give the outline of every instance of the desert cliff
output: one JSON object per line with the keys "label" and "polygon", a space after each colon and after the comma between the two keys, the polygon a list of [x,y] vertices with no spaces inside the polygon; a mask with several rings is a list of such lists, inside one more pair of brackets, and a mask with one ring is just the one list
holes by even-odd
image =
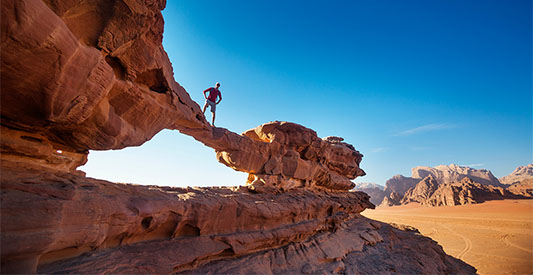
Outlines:
{"label": "desert cliff", "polygon": [[[428,206],[457,205],[480,203],[490,200],[515,199],[524,199],[533,197],[533,186],[531,182],[532,176],[530,175],[528,166],[521,166],[508,176],[504,177],[499,180],[487,169],[476,169],[452,164],[450,165],[441,165],[434,167],[416,167],[412,169],[412,177],[397,175],[387,180],[385,190],[372,190],[375,198],[382,198],[381,202],[373,202],[377,205],[384,206],[404,205],[411,203],[417,203]],[[501,179],[505,179],[504,183],[515,183],[511,185],[501,184]],[[368,190],[363,188],[358,190],[364,192]]]}
{"label": "desert cliff", "polygon": [[489,185],[485,185],[475,182],[467,177],[458,182],[438,184],[436,180],[429,175],[421,181],[412,189],[406,192],[400,204],[406,204],[414,202],[430,206],[442,206],[446,205],[450,206],[459,205],[481,203],[490,200],[517,199],[523,199],[525,196],[516,195],[503,188]]}
{"label": "desert cliff", "polygon": [[[199,107],[173,78],[172,66],[161,44],[164,22],[161,12],[166,1],[115,0],[111,1],[6,0],[1,2],[1,179],[1,268],[3,273],[250,273],[377,273],[388,272],[411,273],[475,273],[474,268],[446,254],[438,244],[426,237],[362,217],[359,212],[374,207],[365,193],[349,191],[354,185],[351,180],[366,173],[359,167],[363,155],[339,137],[319,138],[314,131],[298,124],[278,121],[267,123],[240,134],[210,126],[206,121]],[[249,173],[248,186],[236,188],[178,188],[121,184],[89,178],[75,168],[86,163],[88,150],[108,150],[141,145],[163,129],[173,129],[192,137],[217,151],[217,160],[233,169]]]}
{"label": "desert cliff", "polygon": [[451,164],[449,165],[441,165],[434,167],[416,167],[412,169],[412,178],[424,178],[430,175],[439,183],[452,182],[460,181],[464,178],[468,177],[474,181],[484,185],[501,186],[501,184],[497,178],[493,175],[491,171],[484,169],[476,169],[464,166],[460,166],[455,164]]}

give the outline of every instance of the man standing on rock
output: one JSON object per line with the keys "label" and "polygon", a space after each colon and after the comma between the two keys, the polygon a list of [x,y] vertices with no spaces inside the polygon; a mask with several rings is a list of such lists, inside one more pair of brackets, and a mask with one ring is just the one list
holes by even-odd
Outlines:
{"label": "man standing on rock", "polygon": [[[216,87],[211,87],[203,91],[206,102],[203,108],[203,113],[205,114],[206,109],[208,105],[211,107],[212,117],[212,126],[216,126],[214,125],[215,117],[216,105],[219,104],[222,99],[221,94],[219,90],[220,84],[218,81],[215,86]],[[209,93],[209,95],[205,94]],[[217,98],[218,96],[218,100],[217,102]]]}

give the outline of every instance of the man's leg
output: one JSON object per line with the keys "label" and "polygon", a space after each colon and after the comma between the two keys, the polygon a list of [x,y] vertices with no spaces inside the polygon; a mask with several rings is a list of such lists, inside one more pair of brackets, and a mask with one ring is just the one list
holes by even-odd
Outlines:
{"label": "man's leg", "polygon": [[215,117],[215,112],[212,112],[212,124],[214,127]]}
{"label": "man's leg", "polygon": [[208,105],[207,101],[206,101],[203,107],[203,113],[205,114],[206,109]]}

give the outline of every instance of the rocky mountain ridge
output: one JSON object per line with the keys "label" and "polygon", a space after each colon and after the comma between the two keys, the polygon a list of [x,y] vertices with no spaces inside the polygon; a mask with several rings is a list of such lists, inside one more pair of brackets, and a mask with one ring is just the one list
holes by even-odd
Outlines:
{"label": "rocky mountain ridge", "polygon": [[476,182],[467,177],[458,182],[447,183],[439,184],[432,176],[428,176],[417,184],[415,188],[409,190],[403,197],[400,204],[417,203],[429,206],[450,206],[480,203],[490,200],[513,199],[521,199],[525,197],[514,194],[503,188],[490,185],[484,185]]}
{"label": "rocky mountain ridge", "polygon": [[497,178],[493,175],[491,171],[484,169],[476,169],[468,167],[456,165],[457,164],[452,164],[448,165],[441,165],[433,167],[423,167],[423,166],[412,168],[412,178],[421,179],[425,178],[430,175],[438,182],[441,183],[457,182],[467,177],[481,184],[497,186],[501,186],[501,184]]}
{"label": "rocky mountain ridge", "polygon": [[533,179],[533,164],[529,164],[525,166],[520,166],[516,168],[513,172],[508,175],[498,179],[503,184],[510,185],[521,182],[522,181],[530,179]]}
{"label": "rocky mountain ridge", "polygon": [[[359,212],[374,207],[365,193],[348,191],[355,185],[350,181],[366,173],[359,167],[363,155],[339,137],[319,138],[314,131],[298,124],[278,121],[263,124],[240,135],[208,124],[199,107],[173,78],[172,66],[161,44],[164,24],[161,12],[166,1],[117,0],[73,1],[49,0],[6,0],[1,2],[1,100],[0,153],[1,273],[123,273],[132,274],[189,272],[194,273],[373,273],[394,272],[403,273],[474,274],[476,269],[446,254],[438,244],[428,238],[362,217]],[[233,169],[249,173],[248,186],[237,188],[178,188],[121,184],[88,178],[75,169],[86,162],[88,150],[108,150],[140,145],[163,129],[173,129],[190,136],[215,150],[218,161]]]}
{"label": "rocky mountain ridge", "polygon": [[384,187],[376,184],[374,183],[357,183],[354,189],[353,190],[367,193],[370,197],[370,201],[375,205],[379,205],[385,196]]}
{"label": "rocky mountain ridge", "polygon": [[[375,190],[357,189],[359,191],[367,192],[368,190],[371,194],[371,200],[374,204],[382,206],[390,206],[406,204],[414,202],[429,206],[452,205],[479,203],[493,199],[512,199],[529,198],[533,197],[533,187],[529,180],[533,178],[528,176],[527,169],[528,166],[522,166],[516,169],[508,178],[523,179],[510,186],[504,185],[492,175],[491,171],[484,169],[480,170],[451,164],[452,165],[441,165],[434,167],[416,167],[412,169],[413,177],[406,177],[401,175],[397,175],[388,180],[385,189],[381,192]],[[382,200],[378,203],[375,198]],[[373,200],[372,195],[376,196]]]}

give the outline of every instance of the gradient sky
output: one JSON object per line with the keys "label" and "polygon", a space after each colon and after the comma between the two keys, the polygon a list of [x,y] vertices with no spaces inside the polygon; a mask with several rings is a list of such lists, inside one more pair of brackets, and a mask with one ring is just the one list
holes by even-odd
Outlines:
{"label": "gradient sky", "polygon": [[[412,167],[455,163],[460,165],[491,170],[497,177],[506,176],[518,166],[533,162],[532,133],[532,8],[530,0],[472,1],[467,0],[413,1],[168,1],[164,11],[165,27],[163,43],[173,65],[175,78],[201,107],[204,102],[202,91],[220,81],[223,100],[217,107],[217,125],[239,133],[269,121],[278,120],[295,122],[315,130],[320,137],[333,135],[343,137],[364,155],[361,166],[368,174],[355,182],[374,182],[383,185],[387,179],[396,174],[410,175]],[[176,131],[165,130],[140,147],[104,152],[91,151],[88,164],[82,167],[88,176],[120,182],[180,186],[243,185],[247,175],[232,170],[217,162],[213,150]]]}

